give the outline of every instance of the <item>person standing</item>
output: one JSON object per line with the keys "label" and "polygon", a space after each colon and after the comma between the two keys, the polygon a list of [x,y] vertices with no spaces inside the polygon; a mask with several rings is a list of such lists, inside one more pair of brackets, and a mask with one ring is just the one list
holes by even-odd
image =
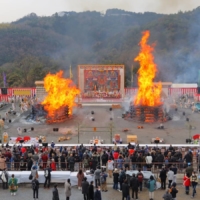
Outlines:
{"label": "person standing", "polygon": [[149,199],[152,200],[154,199],[154,192],[156,188],[156,182],[153,176],[151,175],[149,180],[147,184],[149,192]]}
{"label": "person standing", "polygon": [[37,166],[35,165],[33,165],[31,169],[31,174],[33,178],[36,177],[38,177]]}
{"label": "person standing", "polygon": [[84,200],[88,200],[88,192],[89,184],[86,177],[84,177],[82,183],[82,193],[84,197]]}
{"label": "person standing", "polygon": [[190,178],[191,185],[193,189],[193,192],[191,197],[194,198],[194,197],[196,193],[196,187],[198,183],[198,178],[195,171],[194,170]]}
{"label": "person standing", "polygon": [[122,200],[124,200],[124,198],[127,200],[131,199],[130,198],[129,189],[128,183],[127,185],[127,180],[124,180],[124,183],[122,185]]}
{"label": "person standing", "polygon": [[6,171],[6,167],[2,172],[1,176],[2,184],[2,188],[4,189],[8,189],[8,172]]}
{"label": "person standing", "polygon": [[189,190],[190,184],[191,186],[189,174],[185,174],[183,180],[184,181],[183,184],[185,187],[185,192],[188,196],[189,194]]}
{"label": "person standing", "polygon": [[172,186],[170,190],[170,192],[172,196],[172,200],[176,200],[176,195],[178,192],[178,190],[176,188],[176,183],[174,182],[173,181]]}
{"label": "person standing", "polygon": [[168,183],[168,188],[171,188],[171,184],[174,178],[174,173],[171,169],[170,167],[170,169],[167,173]]}
{"label": "person standing", "polygon": [[39,183],[39,182],[35,176],[34,179],[32,181],[33,197],[33,199],[38,199]]}
{"label": "person standing", "polygon": [[105,173],[104,169],[102,169],[102,173],[100,175],[101,188],[102,192],[107,192],[107,176],[108,176],[106,172]]}
{"label": "person standing", "polygon": [[8,183],[10,191],[12,196],[15,195],[16,195],[16,194],[18,187],[18,181],[14,176],[14,174],[12,174],[11,178]]}
{"label": "person standing", "polygon": [[112,178],[112,173],[114,168],[113,164],[114,165],[113,157],[112,159],[111,157],[108,161],[108,166],[107,166],[109,177]]}
{"label": "person standing", "polygon": [[69,200],[71,195],[71,186],[70,179],[68,179],[65,183],[65,190],[66,200]]}
{"label": "person standing", "polygon": [[124,172],[122,168],[121,171],[119,175],[119,180],[120,188],[121,189],[117,190],[121,192],[122,190],[122,183],[123,185],[125,178],[126,180],[126,175],[125,170]]}
{"label": "person standing", "polygon": [[169,192],[169,189],[167,189],[165,194],[163,195],[163,199],[166,200],[172,200],[172,196]]}
{"label": "person standing", "polygon": [[91,181],[88,189],[88,200],[94,200],[94,190],[93,181]]}
{"label": "person standing", "polygon": [[55,184],[53,189],[52,192],[53,195],[52,200],[59,200],[59,195],[57,187],[57,184]]}
{"label": "person standing", "polygon": [[96,189],[96,191],[94,193],[94,200],[102,200],[100,188],[100,187],[99,185]]}
{"label": "person standing", "polygon": [[177,171],[178,170],[175,164],[171,167],[171,169],[174,173],[174,176],[173,183],[176,183],[176,179]]}
{"label": "person standing", "polygon": [[50,187],[51,179],[51,169],[48,165],[46,169],[44,169],[44,176],[45,178],[44,187],[45,189],[47,185],[48,189]]}
{"label": "person standing", "polygon": [[102,162],[102,166],[106,166],[108,159],[108,154],[104,151],[102,156],[101,157]]}
{"label": "person standing", "polygon": [[51,164],[50,162],[51,169],[52,171],[56,171],[56,163],[54,159],[51,159]]}
{"label": "person standing", "polygon": [[95,183],[96,189],[99,185],[100,187],[100,177],[101,171],[99,166],[95,171],[94,174]]}
{"label": "person standing", "polygon": [[113,189],[118,190],[118,185],[119,175],[118,170],[116,167],[113,173]]}
{"label": "person standing", "polygon": [[189,178],[191,176],[194,170],[191,164],[192,163],[188,163],[188,167],[186,168],[185,173],[189,175]]}
{"label": "person standing", "polygon": [[137,177],[139,185],[140,191],[142,191],[142,186],[144,177],[141,171],[141,169],[139,169],[137,175]]}
{"label": "person standing", "polygon": [[134,200],[134,193],[135,195],[136,200],[138,199],[138,191],[139,183],[138,179],[135,175],[134,173],[133,176],[130,181],[130,186],[132,189],[132,197]]}
{"label": "person standing", "polygon": [[4,170],[6,167],[6,158],[2,155],[1,154],[0,161],[0,170]]}
{"label": "person standing", "polygon": [[77,172],[78,185],[78,189],[81,190],[81,185],[84,178],[84,174],[81,169],[80,169],[78,173]]}
{"label": "person standing", "polygon": [[167,174],[165,167],[162,167],[162,171],[161,169],[160,174],[159,176],[161,180],[161,189],[166,189],[166,176],[167,178],[166,172]]}

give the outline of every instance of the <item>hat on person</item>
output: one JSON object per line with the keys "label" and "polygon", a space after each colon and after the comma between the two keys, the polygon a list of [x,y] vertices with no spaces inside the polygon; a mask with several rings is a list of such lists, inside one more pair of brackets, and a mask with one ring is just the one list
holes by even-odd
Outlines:
{"label": "hat on person", "polygon": [[114,171],[118,171],[118,169],[116,167]]}

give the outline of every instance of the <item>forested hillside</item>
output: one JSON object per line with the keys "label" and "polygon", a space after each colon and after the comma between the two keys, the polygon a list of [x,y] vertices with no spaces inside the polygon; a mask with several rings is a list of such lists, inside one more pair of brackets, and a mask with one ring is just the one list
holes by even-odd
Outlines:
{"label": "forested hillside", "polygon": [[[200,59],[200,34],[200,7],[192,11],[170,15],[164,15],[153,13],[133,13],[115,9],[109,10],[104,14],[97,12],[81,12],[83,13],[69,12],[57,13],[50,17],[40,17],[33,13],[9,24],[0,24],[0,73],[5,72],[7,79],[7,86],[33,86],[35,80],[41,80],[47,72],[54,72],[60,69],[64,69],[67,77],[70,64],[73,70],[75,82],[76,80],[76,66],[79,64],[124,64],[126,69],[126,86],[131,86],[131,71],[133,68],[134,80],[134,84],[136,84],[136,73],[139,65],[133,61],[139,50],[138,44],[140,40],[142,31],[147,30],[151,31],[150,43],[155,44],[155,59],[159,70],[157,80],[179,82],[197,82]],[[0,75],[0,83],[3,87],[3,77]]]}

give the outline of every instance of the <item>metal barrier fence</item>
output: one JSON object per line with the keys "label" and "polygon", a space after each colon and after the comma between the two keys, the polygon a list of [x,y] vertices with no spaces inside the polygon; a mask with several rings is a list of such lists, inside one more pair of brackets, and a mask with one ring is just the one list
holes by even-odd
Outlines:
{"label": "metal barrier fence", "polygon": [[[174,164],[177,168],[177,173],[185,173],[185,168],[187,167],[187,163],[183,162],[153,162],[152,164],[148,164],[144,162],[127,162],[129,163],[122,162],[118,163],[115,159],[114,164],[114,168],[121,169],[136,170],[140,169],[143,171],[150,171],[155,174],[160,172],[160,171],[163,165],[164,166],[168,169]],[[74,171],[79,171],[80,168],[84,171],[93,169],[94,171],[97,167],[101,167],[103,166],[101,162],[96,161],[98,162],[93,163],[89,160],[88,164],[81,162],[69,163],[71,162],[59,162],[55,163],[53,171],[60,171],[58,170],[67,171],[67,170]],[[27,163],[29,162],[11,162],[1,163],[0,161],[0,170],[2,170],[6,168],[8,171],[30,171],[32,166]],[[37,163],[38,167],[38,170],[42,170],[46,168],[47,166],[51,166],[51,165],[50,161],[46,162]],[[195,171],[199,171],[199,163],[197,162],[196,164],[192,166]]]}

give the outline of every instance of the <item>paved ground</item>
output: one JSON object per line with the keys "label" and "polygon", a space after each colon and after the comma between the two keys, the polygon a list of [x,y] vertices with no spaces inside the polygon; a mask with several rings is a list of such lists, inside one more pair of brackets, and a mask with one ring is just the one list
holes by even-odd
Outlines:
{"label": "paved ground", "polygon": [[[29,200],[33,199],[32,196],[32,189],[28,186],[20,186],[16,196],[12,196],[10,195],[9,190],[4,190],[0,189],[1,199],[4,200],[12,200],[10,199],[17,200]],[[123,195],[119,192],[114,190],[110,187],[108,187],[108,192],[102,192],[102,200],[121,200]],[[52,199],[52,193],[51,189],[47,190],[47,189],[40,188],[39,191],[39,199],[42,200],[47,200]],[[183,186],[178,186],[177,188],[179,191],[178,196],[177,194],[177,199],[182,200],[189,200],[191,195],[185,195]],[[80,191],[75,187],[72,190],[72,195],[70,199],[71,200],[79,200],[83,199],[83,197]],[[148,200],[148,192],[146,188],[140,193],[139,194],[139,199],[142,200]],[[165,192],[162,190],[158,190],[156,191],[155,192],[155,196],[154,200],[160,200],[164,199],[162,197]],[[60,200],[66,200],[63,187],[61,184],[58,187],[59,194],[60,196]],[[196,195],[195,199],[199,199],[198,194]],[[197,188],[197,193],[198,193],[198,189]]]}
{"label": "paved ground", "polygon": [[[21,114],[18,112],[16,116],[12,115],[9,116],[9,119],[13,119],[11,123],[5,122],[5,131],[8,132],[9,136],[17,136],[17,127],[25,128],[30,129],[32,126],[36,129],[32,132],[21,134],[24,135],[30,135],[34,137],[36,136],[43,135],[47,136],[48,143],[52,141],[52,140],[57,141],[58,137],[64,135],[70,129],[73,133],[70,141],[66,141],[62,143],[78,143],[77,125],[78,121],[81,125],[80,132],[80,143],[88,143],[89,139],[98,136],[105,140],[105,143],[110,143],[110,139],[111,137],[109,127],[110,123],[113,123],[114,128],[113,130],[113,134],[118,133],[120,134],[124,142],[126,142],[126,136],[129,134],[136,134],[140,143],[150,143],[152,137],[157,137],[164,138],[165,142],[169,144],[171,143],[174,144],[181,144],[185,143],[185,139],[188,138],[189,134],[188,126],[186,124],[186,118],[188,117],[190,121],[190,124],[194,127],[191,131],[191,135],[199,133],[200,129],[200,125],[199,120],[200,114],[196,113],[192,113],[190,109],[181,109],[179,108],[177,112],[173,109],[170,112],[173,120],[164,123],[165,130],[161,130],[157,129],[160,123],[148,124],[142,124],[136,121],[132,120],[126,120],[121,117],[124,110],[122,109],[115,109],[111,112],[109,110],[109,106],[88,106],[76,110],[74,117],[70,120],[63,123],[57,124],[45,125],[47,124],[34,124],[25,120],[25,119],[29,112]],[[10,109],[11,105],[8,106],[0,110],[1,116],[5,116],[5,112]],[[91,111],[94,111],[96,113],[92,116],[95,117],[95,121],[91,121]],[[93,132],[93,128],[85,128],[88,127],[97,127],[97,132]],[[125,133],[121,130],[128,127],[129,131]],[[53,128],[59,128],[59,132],[53,132]],[[143,125],[144,129],[138,129],[137,126],[139,125]],[[111,116],[114,120],[110,121]],[[104,128],[98,128],[99,127],[106,127]],[[185,115],[182,113],[185,112]]]}

